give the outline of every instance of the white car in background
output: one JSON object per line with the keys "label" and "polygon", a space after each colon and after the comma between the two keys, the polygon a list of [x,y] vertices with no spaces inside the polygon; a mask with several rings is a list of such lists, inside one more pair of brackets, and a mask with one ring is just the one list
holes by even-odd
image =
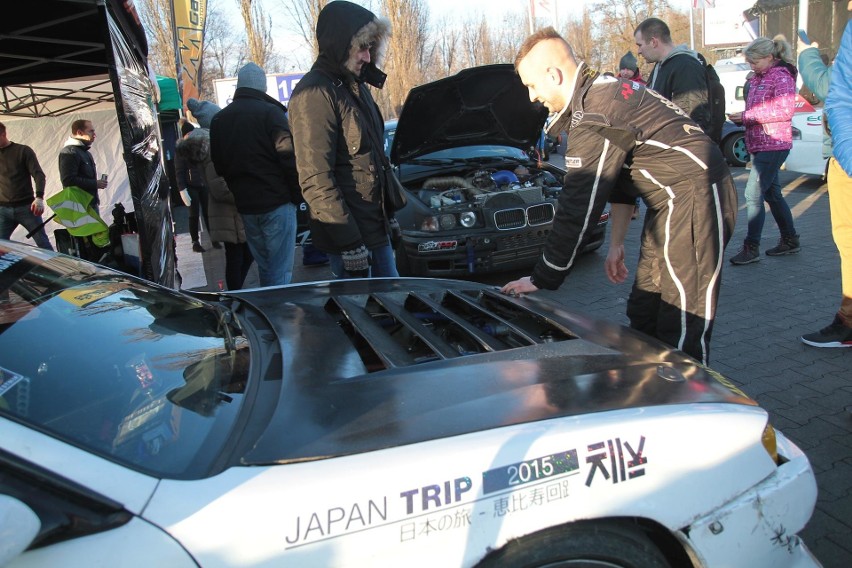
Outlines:
{"label": "white car in background", "polygon": [[[793,134],[793,145],[789,155],[782,169],[812,175],[825,176],[827,161],[822,152],[823,128],[823,109],[812,105],[798,94],[796,100],[796,110],[792,120]],[[724,126],[720,145],[727,161],[733,166],[744,167],[750,158],[745,145],[745,128],[727,120]],[[740,86],[736,96],[742,98]],[[726,112],[735,112],[728,108]]]}
{"label": "white car in background", "polygon": [[808,174],[825,176],[828,158],[823,157],[823,126],[824,114],[822,108],[815,108],[799,96],[797,102],[797,108],[792,120],[793,132],[793,147],[782,169]]}

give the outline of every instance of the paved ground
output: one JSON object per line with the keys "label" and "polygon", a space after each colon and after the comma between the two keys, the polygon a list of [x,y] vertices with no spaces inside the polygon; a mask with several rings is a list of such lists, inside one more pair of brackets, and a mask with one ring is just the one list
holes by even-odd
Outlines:
{"label": "paved ground", "polygon": [[[829,324],[838,306],[840,293],[839,257],[831,237],[826,185],[816,178],[781,172],[786,195],[793,211],[803,248],[801,254],[777,258],[763,257],[759,263],[736,267],[726,262],[712,347],[711,366],[730,377],[770,412],[771,422],[806,451],[816,472],[819,488],[818,506],[802,537],[826,568],[849,568],[852,564],[852,418],[845,408],[852,407],[852,349],[815,349],[799,343],[798,336]],[[561,290],[545,293],[571,308],[626,324],[625,304],[631,285],[612,286],[602,273],[606,245],[600,251],[584,256]],[[210,248],[203,255],[207,286],[200,289],[214,290],[222,278],[223,254]],[[298,251],[295,281],[328,279],[328,268],[302,268]],[[627,240],[628,267],[634,267],[641,221],[633,221]],[[726,259],[737,253],[745,233],[745,215],[743,207]],[[761,250],[774,246],[780,234],[768,212]],[[747,170],[734,169],[741,202]],[[507,274],[482,278],[489,283],[503,283],[521,274]],[[256,271],[250,273],[248,285],[256,284]]]}

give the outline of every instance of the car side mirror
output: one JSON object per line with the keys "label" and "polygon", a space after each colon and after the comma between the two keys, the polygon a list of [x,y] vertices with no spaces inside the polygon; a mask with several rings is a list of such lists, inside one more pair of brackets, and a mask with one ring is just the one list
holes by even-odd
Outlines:
{"label": "car side mirror", "polygon": [[20,500],[7,495],[0,495],[0,566],[4,566],[24,552],[34,540],[39,533],[41,526],[40,519],[32,509]]}

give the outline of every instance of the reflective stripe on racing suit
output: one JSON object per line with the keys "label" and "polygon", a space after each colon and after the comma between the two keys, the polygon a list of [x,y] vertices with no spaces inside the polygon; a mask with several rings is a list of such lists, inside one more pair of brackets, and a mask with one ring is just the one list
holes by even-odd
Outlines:
{"label": "reflective stripe on racing suit", "polygon": [[568,145],[565,153],[566,173],[553,228],[531,278],[538,288],[557,289],[572,268],[586,233],[593,228],[608,201],[632,205],[638,194],[647,205],[638,267],[628,306],[630,325],[706,362],[720,280],[723,252],[734,228],[737,206],[736,190],[730,172],[718,146],[671,101],[633,81],[604,77],[581,63],[571,102],[549,129],[553,132],[568,131]]}

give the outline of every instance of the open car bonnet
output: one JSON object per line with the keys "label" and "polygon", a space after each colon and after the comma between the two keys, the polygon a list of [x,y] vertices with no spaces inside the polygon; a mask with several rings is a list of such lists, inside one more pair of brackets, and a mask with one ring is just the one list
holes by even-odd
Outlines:
{"label": "open car bonnet", "polygon": [[547,114],[546,108],[529,100],[528,91],[510,64],[499,64],[466,69],[453,76],[414,88],[409,92],[400,115],[390,154],[391,163],[398,164],[422,155],[453,147],[488,144],[510,146],[525,150],[535,145],[541,133]]}

